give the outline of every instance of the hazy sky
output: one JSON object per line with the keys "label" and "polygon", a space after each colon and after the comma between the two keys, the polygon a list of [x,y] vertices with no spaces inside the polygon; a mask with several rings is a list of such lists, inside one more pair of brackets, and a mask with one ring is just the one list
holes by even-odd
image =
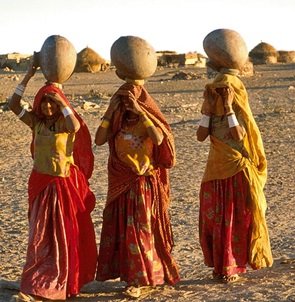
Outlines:
{"label": "hazy sky", "polygon": [[121,36],[130,35],[139,36],[147,41],[157,50],[172,50],[180,53],[194,51],[205,54],[203,49],[202,42],[205,36],[211,31],[218,28],[229,28],[238,31],[244,38],[248,47],[249,51],[262,41],[270,44],[278,50],[295,50],[295,0],[137,0],[0,0],[0,32],[1,36],[0,49],[0,54],[12,52],[26,53],[30,54],[41,49],[43,43],[49,35],[62,35],[72,42],[78,52],[87,46],[93,49],[106,59],[110,57],[109,53],[112,43]]}

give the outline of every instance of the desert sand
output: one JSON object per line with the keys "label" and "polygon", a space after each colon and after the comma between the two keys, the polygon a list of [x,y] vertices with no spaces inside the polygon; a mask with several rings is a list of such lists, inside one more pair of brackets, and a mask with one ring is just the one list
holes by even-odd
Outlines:
{"label": "desert sand", "polygon": [[[249,269],[240,282],[229,285],[214,282],[211,277],[211,269],[204,265],[202,252],[198,240],[198,211],[199,207],[198,192],[208,153],[209,141],[197,142],[195,134],[200,116],[204,85],[212,80],[207,78],[205,68],[161,68],[147,81],[145,86],[158,103],[171,125],[175,137],[177,156],[177,164],[171,171],[171,217],[174,234],[175,246],[173,253],[180,268],[181,280],[175,288],[167,285],[159,287],[137,300],[145,301],[295,301],[295,175],[294,171],[295,161],[295,64],[256,65],[254,76],[242,79],[249,93],[250,105],[261,132],[268,161],[268,179],[265,191],[268,204],[267,218],[274,260],[273,267],[257,271]],[[25,259],[28,230],[27,211],[27,182],[32,166],[32,160],[29,153],[30,131],[11,111],[5,110],[5,100],[13,93],[14,89],[22,77],[23,73],[1,72],[0,77],[0,96],[3,110],[0,114],[0,289],[0,301],[7,302],[18,292],[19,280]],[[110,97],[123,82],[116,76],[113,69],[102,73],[76,73],[64,84],[64,90],[76,109],[86,121],[93,137],[108,103]],[[92,215],[99,245],[103,209],[106,197],[107,184],[106,165],[109,147],[93,147],[95,158],[95,169],[90,183],[97,199],[96,207]],[[69,300],[90,302],[99,301],[129,301],[121,292],[125,285],[117,280],[105,282],[92,282],[84,287],[80,296]],[[23,99],[32,104],[33,96],[46,80],[39,71],[29,84]],[[181,71],[194,76],[189,80],[172,80],[173,76]],[[91,106],[85,106],[85,101],[91,102]]]}

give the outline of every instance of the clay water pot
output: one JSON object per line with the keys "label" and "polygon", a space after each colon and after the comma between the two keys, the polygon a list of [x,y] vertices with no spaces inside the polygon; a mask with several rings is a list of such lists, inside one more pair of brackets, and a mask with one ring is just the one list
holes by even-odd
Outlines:
{"label": "clay water pot", "polygon": [[215,69],[219,70],[221,68],[237,69],[241,70],[247,61],[248,57],[248,51],[245,42],[239,33],[233,30],[229,29],[218,29],[211,32],[207,35],[203,41],[203,47],[209,59],[209,65],[216,67]]}
{"label": "clay water pot", "polygon": [[143,39],[139,37],[133,36],[122,36],[114,42],[111,48],[111,60],[117,69],[116,72],[119,77],[124,80],[126,78],[136,80],[140,80],[145,79],[153,75],[156,70],[157,66],[157,58],[156,53],[152,46],[148,42]]}
{"label": "clay water pot", "polygon": [[76,64],[77,56],[76,50],[70,41],[63,37],[58,35],[52,35],[47,38],[43,44],[41,48],[40,52],[36,53],[38,64],[40,67],[44,76],[48,81],[52,82],[63,83],[69,79],[73,72]]}

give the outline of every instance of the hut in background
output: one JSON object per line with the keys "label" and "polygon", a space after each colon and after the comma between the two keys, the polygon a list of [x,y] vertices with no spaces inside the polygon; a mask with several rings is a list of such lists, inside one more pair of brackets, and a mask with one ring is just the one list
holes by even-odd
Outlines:
{"label": "hut in background", "polygon": [[249,52],[249,56],[254,65],[256,64],[260,64],[277,63],[278,55],[277,50],[271,45],[264,42],[261,42]]}
{"label": "hut in background", "polygon": [[188,66],[201,67],[205,67],[206,65],[206,57],[196,52],[192,52],[179,54],[177,52],[173,51],[157,51],[156,54],[157,54],[158,62],[158,66],[169,67]]}
{"label": "hut in background", "polygon": [[295,51],[278,51],[278,62],[283,63],[295,63]]}
{"label": "hut in background", "polygon": [[165,50],[166,51],[156,51],[156,53],[158,60],[158,66],[168,67],[169,65],[170,67],[174,66],[178,67],[179,65],[179,61],[177,52]]}
{"label": "hut in background", "polygon": [[30,59],[32,55],[27,54],[23,54],[14,52],[15,53],[11,53],[0,55],[0,68],[2,69],[6,69],[16,71],[26,71],[29,65]]}
{"label": "hut in background", "polygon": [[77,60],[75,70],[75,72],[89,72],[94,73],[107,70],[109,67],[109,63],[104,59],[97,53],[92,49],[88,47],[86,47],[77,54]]}

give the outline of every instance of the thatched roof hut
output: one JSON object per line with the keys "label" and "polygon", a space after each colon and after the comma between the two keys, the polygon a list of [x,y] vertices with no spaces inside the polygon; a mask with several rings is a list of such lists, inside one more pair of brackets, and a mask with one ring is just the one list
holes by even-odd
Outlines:
{"label": "thatched roof hut", "polygon": [[77,54],[77,61],[75,69],[75,72],[89,72],[93,73],[101,71],[105,71],[109,66],[108,62],[92,49],[88,47],[86,47]]}
{"label": "thatched roof hut", "polygon": [[295,63],[295,51],[278,51],[278,62],[283,63]]}
{"label": "thatched roof hut", "polygon": [[260,64],[277,63],[278,54],[276,49],[271,45],[264,42],[261,42],[249,52],[249,56],[253,64]]}

